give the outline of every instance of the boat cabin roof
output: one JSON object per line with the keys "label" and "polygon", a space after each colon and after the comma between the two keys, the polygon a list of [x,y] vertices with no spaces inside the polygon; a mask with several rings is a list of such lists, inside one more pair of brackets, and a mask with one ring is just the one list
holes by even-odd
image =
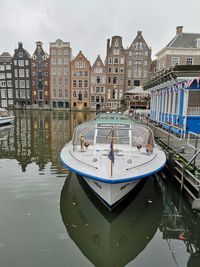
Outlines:
{"label": "boat cabin roof", "polygon": [[119,123],[133,123],[129,117],[125,114],[121,113],[104,113],[100,114],[94,119],[98,122],[106,122],[110,121],[108,122]]}
{"label": "boat cabin roof", "polygon": [[135,124],[130,120],[116,120],[115,122],[107,120],[98,120],[98,119],[92,122],[83,123],[77,126],[74,131],[72,142],[74,146],[78,145],[81,141],[89,143],[89,145],[106,144],[110,143],[111,139],[114,139],[115,144],[124,144],[132,146],[136,146],[138,145],[145,146],[150,143],[153,148],[154,142],[153,134],[150,128],[143,126]]}

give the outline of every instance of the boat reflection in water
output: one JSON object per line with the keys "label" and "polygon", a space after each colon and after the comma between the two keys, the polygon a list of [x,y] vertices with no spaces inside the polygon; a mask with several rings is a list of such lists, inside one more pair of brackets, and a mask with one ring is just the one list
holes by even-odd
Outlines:
{"label": "boat reflection in water", "polygon": [[[79,178],[76,174],[70,173],[64,185],[61,193],[60,206],[61,214],[63,222],[70,237],[76,244],[85,256],[96,266],[123,266],[131,261],[144,250],[148,243],[150,242],[159,226],[162,217],[163,207],[160,189],[156,181],[150,178],[141,185],[141,188],[137,188],[138,192],[134,192],[127,197],[126,202],[121,203],[113,212],[109,212],[95,196],[88,187],[84,180]],[[134,199],[130,200],[130,198],[134,196]]]}

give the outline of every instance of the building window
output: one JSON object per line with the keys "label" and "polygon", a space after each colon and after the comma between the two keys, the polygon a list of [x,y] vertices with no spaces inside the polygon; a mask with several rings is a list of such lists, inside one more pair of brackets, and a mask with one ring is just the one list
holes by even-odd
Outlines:
{"label": "building window", "polygon": [[95,97],[93,96],[91,96],[91,102],[94,103],[95,103]]}
{"label": "building window", "polygon": [[134,86],[140,86],[140,80],[134,80]]}
{"label": "building window", "polygon": [[65,66],[66,65],[68,64],[68,58],[64,58],[63,62]]}
{"label": "building window", "polygon": [[113,84],[117,84],[117,77],[113,77]]}
{"label": "building window", "polygon": [[62,65],[62,58],[58,58],[58,65]]}
{"label": "building window", "polygon": [[76,89],[77,85],[77,81],[75,80],[73,80],[73,87],[75,87]]}
{"label": "building window", "polygon": [[25,70],[23,69],[19,69],[19,77],[25,77]]}
{"label": "building window", "polygon": [[180,58],[178,57],[172,57],[171,61],[171,65],[174,66],[179,64]]}
{"label": "building window", "polygon": [[119,64],[119,58],[118,57],[114,57],[114,62],[112,63],[116,64]]}
{"label": "building window", "polygon": [[29,77],[29,69],[26,69],[26,77]]}
{"label": "building window", "polygon": [[58,49],[58,55],[62,55],[62,49]]}
{"label": "building window", "polygon": [[84,98],[87,99],[88,97],[88,91],[84,91]]}
{"label": "building window", "polygon": [[6,75],[8,79],[12,78],[12,77],[11,73],[7,73]]}
{"label": "building window", "polygon": [[52,64],[55,65],[56,65],[56,57],[53,57],[52,60]]}
{"label": "building window", "polygon": [[64,80],[64,85],[67,86],[68,86],[68,79],[66,77]]}
{"label": "building window", "polygon": [[100,83],[100,76],[97,76],[96,78],[96,82],[99,83]]}
{"label": "building window", "polygon": [[193,58],[191,57],[187,57],[186,60],[186,65],[193,65]]}
{"label": "building window", "polygon": [[20,66],[24,66],[24,60],[18,60],[18,65]]}
{"label": "building window", "polygon": [[8,98],[13,98],[13,89],[8,89]]}
{"label": "building window", "polygon": [[68,67],[66,66],[64,66],[64,75],[68,75]]}
{"label": "building window", "polygon": [[12,81],[8,80],[7,82],[7,86],[10,87],[12,87]]}
{"label": "building window", "polygon": [[82,80],[79,80],[78,82],[79,86],[77,87],[82,88]]}
{"label": "building window", "polygon": [[5,79],[5,73],[0,73],[0,79]]}
{"label": "building window", "polygon": [[136,42],[136,46],[135,44],[136,49],[142,49],[142,42]]}
{"label": "building window", "polygon": [[53,97],[56,97],[56,88],[53,88]]}
{"label": "building window", "polygon": [[63,55],[68,55],[68,50],[66,49],[64,49],[63,53],[65,54]]}
{"label": "building window", "polygon": [[19,57],[23,58],[21,57],[23,57],[23,52],[19,52]]}
{"label": "building window", "polygon": [[84,87],[87,88],[88,88],[88,80],[84,80]]}
{"label": "building window", "polygon": [[56,55],[56,49],[52,49],[51,51],[51,55]]}
{"label": "building window", "polygon": [[78,100],[82,100],[82,93],[83,92],[79,91],[78,96]]}
{"label": "building window", "polygon": [[30,88],[30,84],[29,80],[26,80],[26,87],[29,88]]}
{"label": "building window", "polygon": [[75,64],[76,68],[85,68],[85,62],[83,61],[79,61],[75,62]]}
{"label": "building window", "polygon": [[120,51],[119,48],[114,48],[113,53],[115,55],[119,55]]}
{"label": "building window", "polygon": [[7,98],[7,93],[6,89],[1,89],[1,98]]}
{"label": "building window", "polygon": [[59,78],[58,81],[58,85],[61,86],[62,86],[62,78]]}
{"label": "building window", "polygon": [[11,65],[6,65],[6,70],[11,70]]}
{"label": "building window", "polygon": [[196,41],[196,45],[199,49],[200,47],[200,38],[197,38]]}
{"label": "building window", "polygon": [[115,94],[115,90],[112,90],[112,97],[114,100],[116,95]]}
{"label": "building window", "polygon": [[68,89],[65,89],[65,96],[67,99],[68,95]]}
{"label": "building window", "polygon": [[52,71],[52,75],[56,75],[56,66],[53,66]]}
{"label": "building window", "polygon": [[19,87],[21,88],[25,88],[25,81],[24,80],[20,80],[19,83]]}
{"label": "building window", "polygon": [[128,80],[128,86],[132,85],[131,84],[131,80]]}
{"label": "building window", "polygon": [[73,91],[73,97],[76,97],[76,91]]}
{"label": "building window", "polygon": [[108,59],[108,64],[112,64],[112,58],[110,56]]}
{"label": "building window", "polygon": [[62,97],[62,89],[59,89],[59,97]]}

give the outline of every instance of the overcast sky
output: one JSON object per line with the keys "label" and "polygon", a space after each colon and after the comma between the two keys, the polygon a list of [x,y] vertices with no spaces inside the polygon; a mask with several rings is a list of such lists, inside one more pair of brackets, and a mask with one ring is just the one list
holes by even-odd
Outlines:
{"label": "overcast sky", "polygon": [[156,53],[160,50],[175,36],[176,26],[184,26],[183,32],[200,33],[200,0],[99,0],[4,0],[0,0],[0,53],[7,51],[13,56],[14,49],[18,47],[18,42],[23,42],[23,47],[32,55],[36,47],[35,42],[42,41],[45,51],[49,54],[49,42],[53,42],[60,39],[71,44],[73,56],[76,56],[80,49],[92,64],[99,53],[103,61],[106,54],[106,45],[107,39],[115,35],[122,36],[123,44],[124,48],[129,47],[136,36],[138,30],[141,31],[144,38],[147,43],[152,49],[152,58],[154,59]]}

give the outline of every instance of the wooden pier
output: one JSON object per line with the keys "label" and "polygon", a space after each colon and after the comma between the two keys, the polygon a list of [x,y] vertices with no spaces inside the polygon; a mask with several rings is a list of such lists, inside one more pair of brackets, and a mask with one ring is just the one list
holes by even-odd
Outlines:
{"label": "wooden pier", "polygon": [[[139,123],[146,125],[151,128],[154,133],[155,139],[158,144],[163,148],[166,154],[167,158],[167,162],[166,167],[170,174],[170,178],[174,180],[178,186],[180,190],[187,198],[191,206],[195,200],[199,205],[199,212],[200,210],[200,157],[200,153],[198,154],[200,147],[200,140],[199,135],[192,137],[190,141],[187,136],[185,137],[176,135],[170,132],[170,128],[169,130],[164,129],[159,125],[152,123],[145,119],[142,118],[134,122]],[[197,155],[195,158],[195,153]],[[195,209],[198,210],[198,207]]]}

